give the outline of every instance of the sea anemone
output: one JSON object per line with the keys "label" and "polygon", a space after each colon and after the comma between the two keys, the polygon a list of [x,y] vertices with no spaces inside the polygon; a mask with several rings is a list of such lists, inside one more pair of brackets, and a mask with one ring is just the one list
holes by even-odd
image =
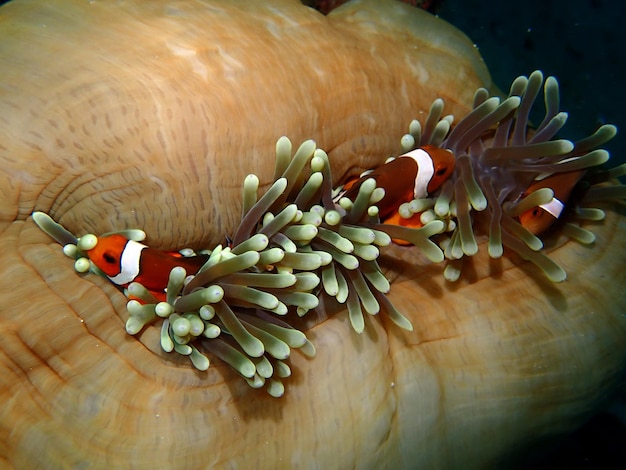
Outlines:
{"label": "sea anemone", "polygon": [[[318,307],[321,293],[346,307],[353,330],[361,334],[365,327],[364,311],[373,316],[383,310],[396,325],[411,332],[414,326],[386,297],[391,285],[377,263],[380,249],[395,240],[412,242],[434,263],[449,260],[443,275],[449,280],[458,280],[462,258],[478,253],[477,237],[488,227],[488,253],[493,258],[501,257],[505,246],[540,267],[552,282],[565,280],[565,271],[542,252],[542,242],[513,218],[524,210],[548,202],[553,192],[540,190],[521,198],[525,188],[539,175],[592,169],[608,161],[608,152],[592,149],[608,141],[617,130],[606,124],[593,135],[577,143],[552,139],[565,123],[566,114],[558,111],[558,85],[552,76],[545,81],[546,114],[541,124],[531,132],[529,128],[529,113],[543,81],[542,73],[538,72],[515,80],[507,99],[489,98],[486,89],[477,90],[473,110],[451,130],[452,117],[442,118],[443,100],[434,101],[424,125],[415,120],[401,142],[408,148],[428,144],[450,149],[457,159],[457,169],[439,192],[426,201],[422,199],[404,203],[400,213],[410,217],[421,211],[424,226],[418,229],[380,222],[376,205],[385,194],[372,177],[362,182],[354,199],[337,196],[341,187],[333,190],[331,168],[327,154],[310,140],[303,142],[293,154],[290,139],[282,136],[276,143],[274,182],[259,199],[257,175],[248,175],[243,184],[241,222],[228,245],[207,250],[208,260],[197,273],[187,273],[181,266],[170,270],[166,301],[160,302],[140,283],[132,282],[124,292],[129,297],[126,330],[132,335],[162,317],[161,349],[188,356],[197,370],[208,370],[207,352],[225,361],[255,389],[267,385],[268,394],[278,397],[284,394],[282,380],[291,374],[287,361],[293,347],[312,357],[316,350],[304,333],[290,325],[289,310],[301,317]],[[75,260],[76,271],[103,273],[89,261],[86,254],[98,243],[93,233],[77,238],[43,213],[34,213],[33,218],[43,230],[64,246],[64,252]],[[145,239],[143,231],[124,231],[126,238]],[[438,236],[441,249],[429,238]]]}
{"label": "sea anemone", "polygon": [[[159,318],[164,318],[161,329],[161,346],[164,351],[188,356],[196,369],[207,370],[209,366],[208,352],[226,362],[256,389],[266,385],[269,395],[281,397],[285,389],[280,379],[291,375],[286,361],[292,348],[298,348],[307,356],[315,356],[315,348],[303,333],[276,316],[287,316],[290,309],[301,317],[318,306],[321,291],[340,304],[346,304],[352,329],[361,334],[366,326],[363,311],[373,316],[383,310],[396,325],[409,331],[413,329],[411,322],[396,309],[386,297],[391,285],[378,266],[379,249],[392,241],[386,232],[391,226],[378,224],[376,204],[385,193],[371,180],[361,187],[354,201],[342,200],[342,205],[336,205],[333,198],[332,178],[328,156],[311,141],[304,141],[292,156],[292,145],[287,137],[277,140],[275,183],[258,199],[258,178],[252,174],[245,178],[243,185],[243,210],[241,222],[228,246],[219,246],[207,251],[209,258],[197,273],[188,273],[180,266],[169,272],[166,301],[158,302],[154,295],[138,282],[132,282],[124,292],[129,297],[126,330],[132,336]],[[43,213],[35,212],[32,217],[38,226],[63,246],[64,253],[75,260],[75,271],[104,274],[88,257],[88,252],[98,244],[98,236],[91,234],[77,237]],[[441,252],[428,237],[442,230],[443,224],[437,220],[420,229],[402,229],[402,237],[421,247],[435,261],[443,260]],[[142,241],[146,236],[140,229],[116,232],[136,241]],[[180,253],[191,256],[196,254],[184,248]]]}
{"label": "sea anemone", "polygon": [[[528,77],[521,76],[514,80],[507,98],[490,97],[486,88],[477,90],[472,111],[452,128],[453,116],[442,116],[444,105],[442,100],[435,101],[423,126],[416,120],[411,123],[408,134],[402,138],[402,145],[407,150],[427,144],[437,145],[452,151],[457,163],[455,172],[439,191],[427,200],[415,200],[405,203],[399,214],[408,219],[419,213],[424,223],[439,219],[445,223],[447,235],[438,238],[448,264],[444,272],[445,278],[453,282],[459,278],[464,258],[475,255],[479,248],[477,237],[488,236],[487,250],[492,258],[500,258],[505,247],[538,266],[552,282],[560,282],[566,278],[566,271],[544,253],[542,240],[521,224],[518,218],[523,212],[549,202],[553,196],[551,188],[543,188],[526,195],[525,191],[533,182],[552,175],[588,171],[590,177],[599,172],[599,166],[609,161],[609,152],[597,148],[617,134],[615,126],[603,125],[592,135],[576,143],[554,138],[567,121],[567,114],[559,110],[559,92],[557,80],[551,76],[544,81],[542,73],[536,70]],[[584,201],[624,198],[624,187],[614,186],[610,189],[591,188]],[[543,85],[545,116],[537,127],[531,125],[530,114]],[[590,243],[595,239],[592,234],[579,227],[567,224],[567,234],[581,242]],[[578,219],[598,220],[604,216],[601,210],[577,210]],[[604,175],[603,181],[622,173],[623,166]]]}
{"label": "sea anemone", "polygon": [[469,112],[474,90],[491,82],[472,42],[439,19],[385,0],[352,1],[325,17],[291,0],[270,1],[92,2],[14,1],[2,6],[0,55],[7,66],[0,98],[1,158],[2,341],[1,354],[2,461],[17,467],[157,467],[165,462],[174,468],[239,467],[298,465],[303,455],[320,467],[404,468],[413,466],[490,467],[540,438],[570,431],[601,406],[623,377],[625,327],[623,284],[624,225],[619,211],[608,210],[592,248],[569,242],[549,253],[568,273],[568,282],[552,284],[534,267],[509,253],[492,263],[485,248],[466,262],[461,282],[453,284],[442,278],[443,264],[427,260],[417,248],[387,245],[376,260],[392,286],[386,296],[413,324],[413,332],[396,327],[382,311],[377,317],[364,313],[364,334],[354,334],[345,306],[335,309],[322,292],[319,307],[300,318],[296,312],[287,317],[316,346],[313,360],[294,350],[287,361],[291,371],[281,400],[249,387],[239,374],[212,354],[209,372],[195,370],[188,356],[162,352],[159,327],[147,325],[134,337],[125,333],[127,299],[105,277],[76,274],[69,261],[29,215],[43,210],[78,235],[140,226],[148,235],[151,249],[213,248],[236,229],[242,219],[241,183],[250,171],[259,175],[259,200],[273,181],[274,142],[283,133],[297,144],[310,137],[327,152],[335,178],[379,165],[386,156],[401,154],[398,138],[412,117],[422,118],[437,95],[444,99],[446,112],[461,118]]}

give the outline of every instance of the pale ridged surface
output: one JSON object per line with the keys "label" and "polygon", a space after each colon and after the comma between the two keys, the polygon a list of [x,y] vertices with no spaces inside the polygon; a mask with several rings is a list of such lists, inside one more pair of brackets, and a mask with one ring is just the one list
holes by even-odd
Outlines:
{"label": "pale ridged surface", "polygon": [[[240,216],[241,184],[246,173],[257,172],[263,184],[271,181],[275,138],[286,133],[294,143],[310,137],[328,151],[338,176],[352,167],[366,168],[399,151],[399,138],[412,118],[422,116],[437,95],[446,98],[446,112],[464,113],[475,89],[489,79],[484,69],[458,59],[472,49],[469,41],[454,49],[426,46],[407,32],[393,32],[389,28],[415,21],[417,38],[433,36],[420,13],[381,1],[353,16],[348,8],[326,19],[294,2],[275,2],[274,9],[251,2],[238,11],[226,3],[147,2],[143,7],[83,2],[15,2],[0,8],[0,61],[3,65],[0,100],[0,202],[2,263],[0,269],[0,458],[13,467],[171,468],[236,467],[241,468],[344,467],[377,468],[465,465],[484,467],[535,437],[569,429],[590,412],[613,387],[626,358],[623,281],[624,222],[614,215],[597,231],[598,239],[592,250],[569,244],[554,253],[570,274],[567,282],[553,286],[531,267],[516,268],[504,260],[505,272],[485,278],[486,258],[477,259],[474,280],[453,285],[442,282],[441,267],[426,266],[405,249],[392,250],[407,263],[396,263],[391,299],[416,327],[411,334],[373,317],[363,335],[356,336],[343,312],[307,332],[319,351],[313,360],[295,353],[285,396],[279,400],[254,390],[216,359],[206,374],[160,351],[158,327],[131,338],[124,332],[125,298],[103,278],[76,275],[69,260],[27,217],[34,210],[44,210],[77,234],[132,227],[144,228],[156,246],[206,245],[222,241]],[[447,29],[437,32],[459,41],[458,32]],[[386,20],[376,7],[396,12]]]}

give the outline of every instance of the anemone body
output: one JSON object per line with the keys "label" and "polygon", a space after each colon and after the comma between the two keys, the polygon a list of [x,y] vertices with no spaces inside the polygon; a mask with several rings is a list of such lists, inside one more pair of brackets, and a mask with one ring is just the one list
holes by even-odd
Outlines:
{"label": "anemone body", "polygon": [[29,217],[33,210],[45,211],[76,234],[140,227],[153,238],[154,248],[209,247],[235,229],[242,213],[241,184],[248,173],[259,173],[261,185],[271,184],[275,140],[288,134],[295,143],[311,137],[328,152],[336,175],[373,167],[399,151],[399,136],[411,118],[425,116],[434,97],[444,97],[448,111],[460,117],[471,109],[473,91],[490,80],[471,43],[462,34],[436,19],[393,2],[353,2],[325,17],[295,2],[157,2],[115,5],[99,2],[12,2],[2,6],[0,55],[3,71],[0,99],[0,172],[1,284],[0,455],[5,466],[19,468],[54,467],[134,468],[167,465],[174,468],[349,466],[364,468],[474,465],[483,468],[510,456],[534,439],[565,432],[585,419],[616,387],[625,359],[623,272],[624,224],[610,211],[592,249],[568,243],[553,254],[570,275],[567,282],[556,286],[514,256],[490,262],[480,249],[456,286],[444,282],[441,271],[416,250],[393,246],[381,261],[393,283],[390,299],[416,326],[412,333],[393,328],[384,317],[369,319],[364,335],[353,334],[345,309],[329,309],[304,325],[319,354],[312,360],[294,353],[290,365],[294,373],[283,398],[277,400],[245,384],[235,373],[215,360],[208,372],[196,371],[185,359],[174,360],[161,350],[159,329],[148,328],[136,338],[125,334],[126,298],[105,279],[91,275],[78,277],[71,263]]}

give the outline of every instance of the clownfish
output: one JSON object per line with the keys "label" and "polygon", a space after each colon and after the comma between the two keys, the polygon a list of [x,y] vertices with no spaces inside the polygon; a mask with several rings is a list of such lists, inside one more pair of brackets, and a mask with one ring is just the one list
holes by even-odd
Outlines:
{"label": "clownfish", "polygon": [[[395,211],[383,222],[387,224],[403,226],[411,228],[419,228],[424,225],[421,221],[422,212],[413,214],[412,216],[408,218],[402,217],[399,213],[399,211]],[[405,243],[395,242],[401,244],[407,244]]]}
{"label": "clownfish", "polygon": [[416,199],[423,198],[435,191],[450,177],[455,167],[455,157],[451,151],[431,145],[426,145],[400,156],[378,167],[369,173],[344,185],[344,191],[337,198],[346,197],[354,201],[362,183],[369,178],[374,178],[378,187],[382,187],[385,191],[385,195],[382,200],[377,203],[380,219],[384,223],[397,212],[401,204]]}
{"label": "clownfish", "polygon": [[544,232],[552,226],[560,217],[570,196],[573,189],[585,174],[584,170],[558,173],[537,181],[527,188],[523,195],[524,198],[538,189],[549,188],[553,190],[554,196],[548,203],[537,206],[521,214],[519,218],[521,225],[534,234],[538,235]]}
{"label": "clownfish", "polygon": [[87,256],[101,271],[105,273],[109,280],[120,287],[126,287],[132,282],[139,282],[160,301],[165,300],[165,290],[168,283],[170,271],[175,267],[180,266],[184,268],[188,274],[196,274],[208,258],[203,255],[188,257],[184,257],[177,253],[167,252],[151,248],[141,243],[127,239],[120,235],[114,234],[99,238],[94,248],[86,251]]}

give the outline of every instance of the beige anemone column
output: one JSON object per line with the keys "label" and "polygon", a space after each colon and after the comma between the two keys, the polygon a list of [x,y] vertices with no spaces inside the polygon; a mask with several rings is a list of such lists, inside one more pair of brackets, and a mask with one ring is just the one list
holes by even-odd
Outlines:
{"label": "beige anemone column", "polygon": [[441,267],[429,265],[411,249],[391,248],[384,261],[394,279],[391,298],[416,327],[410,334],[374,317],[361,337],[353,333],[343,311],[307,331],[319,352],[313,360],[294,353],[285,396],[278,400],[250,387],[216,359],[206,374],[158,350],[158,328],[148,328],[136,338],[124,333],[125,297],[101,277],[77,275],[59,249],[28,217],[33,210],[46,211],[77,234],[130,227],[144,228],[154,247],[209,246],[222,241],[238,221],[241,180],[250,171],[271,182],[274,141],[284,133],[296,143],[310,137],[329,152],[335,175],[370,167],[399,150],[399,139],[411,118],[423,118],[434,97],[446,99],[446,111],[462,117],[477,86],[489,85],[489,76],[471,43],[452,27],[422,12],[394,2],[354,2],[326,17],[294,1],[250,2],[32,2],[16,0],[0,8],[0,360],[0,462],[16,468],[152,468],[166,464],[171,468],[315,468],[484,467],[517,452],[535,439],[570,430],[601,405],[617,383],[626,358],[623,280],[624,221],[613,212],[595,230],[599,239],[591,249],[568,243],[553,254],[569,273],[566,283],[551,285],[531,266],[477,259],[474,274],[454,285],[442,281]]}

